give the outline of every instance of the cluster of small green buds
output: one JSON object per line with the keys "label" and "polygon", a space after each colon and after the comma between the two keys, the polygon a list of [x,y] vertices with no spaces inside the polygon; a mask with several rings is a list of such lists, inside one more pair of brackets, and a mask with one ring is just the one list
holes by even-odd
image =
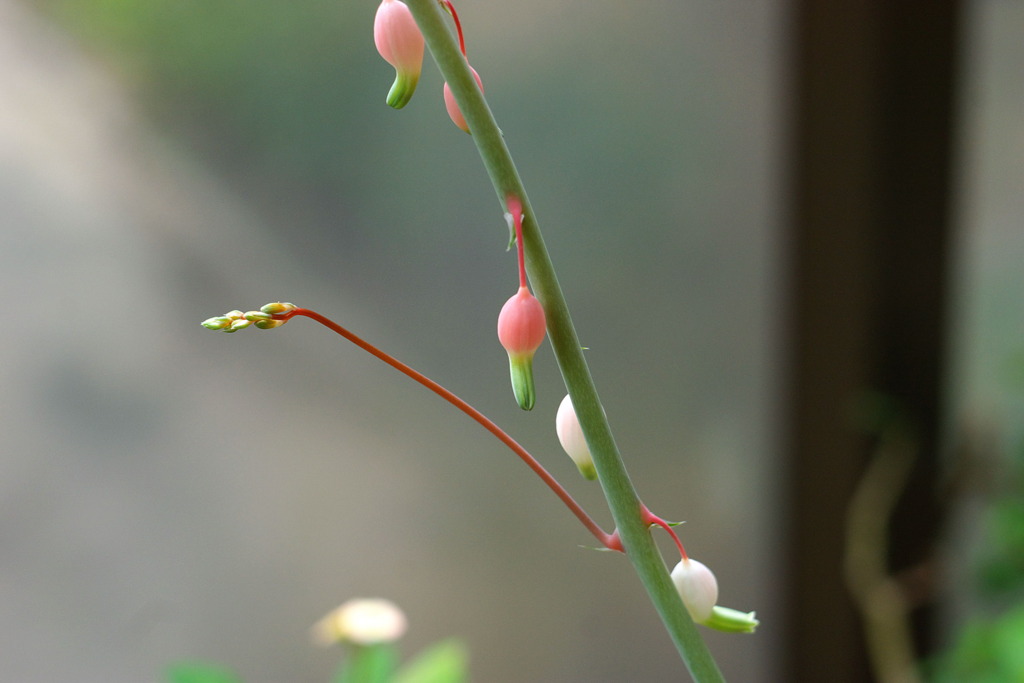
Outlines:
{"label": "cluster of small green buds", "polygon": [[376,13],[374,24],[374,39],[377,50],[384,59],[396,69],[395,80],[387,96],[387,104],[396,109],[404,107],[410,100],[416,89],[421,73],[425,41],[407,5],[399,0],[383,0]]}
{"label": "cluster of small green buds", "polygon": [[562,447],[576,465],[582,475],[589,480],[597,479],[597,475],[592,456],[584,436],[570,397],[566,395],[559,406],[556,416],[556,431],[558,439]]}
{"label": "cluster of small green buds", "polygon": [[759,623],[753,611],[748,613],[716,605],[718,597],[718,587],[716,578],[709,568],[701,562],[684,557],[671,572],[671,577],[684,604],[695,622],[717,630],[733,633],[753,633]]}
{"label": "cluster of small green buds", "polygon": [[250,322],[259,329],[273,329],[282,325],[287,321],[276,319],[270,314],[260,311],[249,311],[244,314],[244,319]]}
{"label": "cluster of small green buds", "polygon": [[244,313],[236,309],[229,312],[223,315],[210,318],[200,323],[208,329],[216,331],[233,332],[249,327],[252,323],[244,318]]}
{"label": "cluster of small green buds", "polygon": [[223,315],[210,318],[200,323],[207,329],[232,333],[251,326],[255,326],[259,329],[271,329],[282,326],[287,321],[273,317],[292,312],[298,307],[290,303],[274,302],[265,305],[258,311],[243,312],[239,310],[233,310]]}

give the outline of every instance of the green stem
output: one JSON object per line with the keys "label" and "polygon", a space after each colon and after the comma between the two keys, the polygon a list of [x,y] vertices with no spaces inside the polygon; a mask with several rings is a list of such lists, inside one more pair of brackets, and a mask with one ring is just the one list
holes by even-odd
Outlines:
{"label": "green stem", "polygon": [[500,130],[446,22],[446,14],[437,0],[406,0],[433,56],[465,118],[503,209],[509,196],[519,197],[523,210],[523,238],[530,280],[546,314],[549,339],[594,460],[599,479],[626,552],[694,680],[700,683],[722,681],[721,674],[675,589],[643,515],[644,508],[630,480],[613,437],[569,314],[567,306],[525,190]]}

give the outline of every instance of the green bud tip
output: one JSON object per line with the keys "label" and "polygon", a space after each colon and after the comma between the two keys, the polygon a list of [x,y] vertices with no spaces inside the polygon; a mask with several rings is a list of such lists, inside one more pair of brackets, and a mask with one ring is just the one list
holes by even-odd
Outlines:
{"label": "green bud tip", "polygon": [[577,464],[577,466],[582,476],[586,479],[591,481],[596,480],[598,476],[594,465],[592,462],[586,463]]}
{"label": "green bud tip", "polygon": [[528,411],[534,409],[536,394],[532,369],[533,354],[525,355],[509,354],[511,381],[515,398],[521,409]]}
{"label": "green bud tip", "polygon": [[294,311],[297,307],[295,304],[282,302],[272,302],[261,307],[261,312],[270,315],[282,315]]}
{"label": "green bud tip", "polygon": [[386,98],[386,103],[394,109],[401,109],[410,101],[416,89],[419,78],[419,74],[412,74],[396,72],[396,78]]}
{"label": "green bud tip", "polygon": [[702,622],[706,626],[721,631],[731,633],[754,633],[760,621],[755,618],[755,612],[745,612],[715,605],[710,616]]}
{"label": "green bud tip", "polygon": [[225,316],[218,316],[207,319],[200,324],[208,329],[216,331],[220,331],[230,326],[232,319]]}

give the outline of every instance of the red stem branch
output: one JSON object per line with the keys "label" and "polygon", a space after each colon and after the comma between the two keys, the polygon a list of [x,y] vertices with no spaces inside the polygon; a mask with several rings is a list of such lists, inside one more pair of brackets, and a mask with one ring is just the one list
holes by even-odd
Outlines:
{"label": "red stem branch", "polygon": [[582,508],[551,474],[525,449],[492,421],[458,396],[414,369],[382,351],[331,320],[310,309],[297,308],[293,311],[273,317],[280,320],[287,320],[296,315],[308,317],[323,325],[372,355],[419,383],[445,400],[474,420],[514,452],[558,497],[601,544],[608,549],[624,551],[617,534],[607,534]]}
{"label": "red stem branch", "polygon": [[644,523],[648,525],[656,525],[662,527],[671,537],[675,543],[679,551],[682,560],[687,560],[688,558],[682,543],[671,524],[653,513],[641,502],[641,517]]}
{"label": "red stem branch", "polygon": [[443,7],[452,18],[455,24],[460,48],[462,55],[466,58],[466,51],[462,28],[458,15],[452,3],[448,0],[441,0],[441,4]]}
{"label": "red stem branch", "polygon": [[506,204],[513,221],[517,247],[520,284],[520,288],[525,288],[527,285],[527,279],[525,265],[524,247],[522,231],[522,222],[523,216],[521,203],[519,199],[513,195],[509,195],[506,200]]}

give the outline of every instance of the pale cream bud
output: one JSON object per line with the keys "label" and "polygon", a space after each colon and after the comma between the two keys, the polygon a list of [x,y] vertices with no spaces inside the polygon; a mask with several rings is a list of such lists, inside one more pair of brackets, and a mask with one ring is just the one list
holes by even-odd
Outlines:
{"label": "pale cream bud", "polygon": [[312,637],[316,643],[327,646],[342,642],[347,642],[359,645],[368,645],[394,642],[404,634],[407,628],[407,620],[405,614],[393,602],[383,599],[354,599],[346,602],[328,614],[312,627]]}

